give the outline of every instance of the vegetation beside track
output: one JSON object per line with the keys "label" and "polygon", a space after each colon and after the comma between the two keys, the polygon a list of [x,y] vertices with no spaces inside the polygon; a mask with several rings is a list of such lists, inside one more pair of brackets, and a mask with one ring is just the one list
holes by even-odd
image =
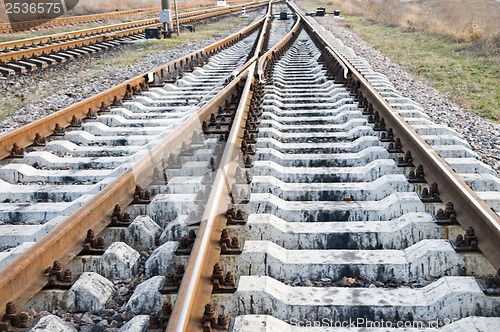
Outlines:
{"label": "vegetation beside track", "polygon": [[[306,0],[302,2],[307,9],[313,10],[317,7],[326,6],[327,12],[331,12],[335,9],[340,9],[344,24],[395,62],[403,66],[411,72],[475,113],[496,121],[500,121],[500,27],[500,21],[490,19],[500,14],[500,6],[489,7],[487,0],[476,1],[476,6],[487,6],[492,10],[470,11],[470,1],[454,2],[455,8],[447,1],[429,8],[429,3],[386,1],[385,5],[364,2],[329,0],[325,2],[316,0]],[[461,19],[458,13],[464,13],[470,16],[467,20]],[[427,19],[429,23],[423,25],[423,19]],[[448,2],[448,7],[442,4]]]}

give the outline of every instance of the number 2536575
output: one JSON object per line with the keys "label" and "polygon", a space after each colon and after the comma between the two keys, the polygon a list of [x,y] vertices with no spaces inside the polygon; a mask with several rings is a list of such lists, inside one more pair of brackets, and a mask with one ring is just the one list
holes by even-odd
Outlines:
{"label": "number 2536575", "polygon": [[62,13],[63,9],[60,2],[38,2],[26,1],[10,2],[5,2],[6,13],[9,14],[57,14]]}

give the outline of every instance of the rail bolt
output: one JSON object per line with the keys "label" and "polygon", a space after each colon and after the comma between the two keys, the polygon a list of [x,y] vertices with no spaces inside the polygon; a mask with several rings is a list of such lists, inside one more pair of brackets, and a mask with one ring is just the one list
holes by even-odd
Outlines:
{"label": "rail bolt", "polygon": [[21,312],[19,316],[18,323],[17,321],[16,327],[21,328],[26,328],[30,325],[31,321],[31,320],[27,312]]}
{"label": "rail bolt", "polygon": [[218,320],[216,328],[218,329],[227,330],[229,326],[229,321],[226,315],[222,314],[218,316]]}
{"label": "rail bolt", "polygon": [[205,328],[205,326],[211,327],[215,327],[216,319],[216,315],[214,307],[211,303],[207,304],[206,303],[204,313],[202,319],[202,323],[204,326],[204,330]]}
{"label": "rail bolt", "polygon": [[82,121],[79,119],[75,117],[77,116],[73,115],[70,122],[70,127],[80,127],[82,125]]}
{"label": "rail bolt", "polygon": [[60,123],[56,123],[54,128],[53,135],[56,136],[63,136],[65,133],[65,128],[62,127],[58,124]]}
{"label": "rail bolt", "polygon": [[46,143],[46,138],[41,136],[38,132],[37,134],[36,132],[33,145],[36,146],[44,146]]}
{"label": "rail bolt", "polygon": [[188,236],[188,246],[191,247],[192,247],[196,239],[196,233],[192,228],[190,231],[189,229]]}
{"label": "rail bolt", "polygon": [[188,247],[188,245],[187,238],[183,236],[179,239],[179,243],[178,248],[181,249],[187,249]]}
{"label": "rail bolt", "polygon": [[174,275],[171,273],[167,273],[165,277],[165,283],[163,283],[167,286],[175,286],[175,284]]}
{"label": "rail bolt", "polygon": [[24,156],[25,150],[24,148],[20,148],[16,143],[14,143],[10,153],[10,157],[13,158],[21,158]]}
{"label": "rail bolt", "polygon": [[235,286],[235,278],[232,272],[230,271],[228,271],[224,280],[224,285],[227,286]]}
{"label": "rail bolt", "polygon": [[229,233],[227,229],[223,229],[222,232],[221,237],[219,241],[220,244],[225,243],[226,243],[228,247],[230,244],[231,239],[230,238]]}

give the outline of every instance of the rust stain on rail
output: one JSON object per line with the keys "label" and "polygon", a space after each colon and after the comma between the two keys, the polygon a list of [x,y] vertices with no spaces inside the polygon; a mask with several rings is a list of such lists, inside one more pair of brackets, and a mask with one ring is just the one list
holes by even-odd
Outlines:
{"label": "rust stain on rail", "polygon": [[0,33],[5,33],[28,30],[34,28],[34,27],[39,28],[59,26],[82,23],[86,23],[118,18],[125,16],[132,16],[149,14],[158,12],[160,8],[155,7],[153,8],[146,8],[105,13],[90,15],[72,16],[64,17],[48,20],[41,20],[6,23],[0,23]]}
{"label": "rust stain on rail", "polygon": [[[271,13],[271,1],[268,6],[268,11],[258,40],[256,44],[255,52],[245,73],[236,78],[241,81],[246,77],[246,81],[236,113],[233,125],[208,199],[195,242],[193,246],[185,272],[175,300],[175,304],[167,325],[166,331],[203,331],[202,320],[205,304],[210,302],[213,284],[211,278],[214,264],[219,260],[220,252],[220,246],[219,241],[222,230],[226,224],[225,212],[229,203],[231,203],[230,193],[232,185],[236,183],[235,174],[238,163],[238,156],[243,137],[244,125],[247,115],[252,94],[251,87],[254,82],[258,56],[260,54],[268,24],[269,17]],[[279,45],[272,48],[274,51]]]}
{"label": "rust stain on rail", "polygon": [[[0,23],[0,33],[5,33],[28,30],[34,28],[42,28],[75,24],[94,22],[118,18],[126,16],[133,16],[158,13],[161,8],[159,7],[153,7],[151,8],[144,8],[120,11],[118,12],[110,12],[90,15],[68,16],[52,19],[6,23]],[[202,2],[204,3],[181,4],[177,5],[179,9],[188,9],[198,7],[205,7],[217,5],[217,2]],[[237,3],[248,2],[248,0],[238,1],[227,1],[227,3]]]}
{"label": "rust stain on rail", "polygon": [[236,182],[234,176],[237,165],[239,149],[243,135],[244,125],[251,95],[250,87],[254,80],[255,61],[251,66],[234,80],[225,90],[215,102],[217,107],[229,99],[236,88],[237,84],[246,79],[243,95],[238,107],[235,118],[214,182],[201,222],[178,293],[176,297],[176,302],[168,323],[167,331],[201,331],[203,327],[201,323],[205,304],[210,302],[212,290],[212,283],[211,279],[213,266],[219,259],[220,251],[219,241],[222,230],[226,224],[225,212],[228,205],[231,201],[229,193],[232,184]]}

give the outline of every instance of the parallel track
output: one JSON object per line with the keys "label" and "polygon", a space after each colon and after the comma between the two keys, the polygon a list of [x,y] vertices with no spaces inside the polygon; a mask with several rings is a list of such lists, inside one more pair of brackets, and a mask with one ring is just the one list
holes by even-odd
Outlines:
{"label": "parallel track", "polygon": [[[122,23],[87,29],[26,39],[0,43],[0,50],[4,50],[0,54],[0,74],[6,76],[25,72],[54,63],[61,62],[112,47],[119,44],[119,39],[133,37],[144,32],[146,28],[157,28],[162,26],[157,18],[152,18],[138,21]],[[239,4],[225,8],[215,8],[183,13],[179,14],[179,24],[187,24],[239,11],[243,8],[251,9],[264,5],[260,3]]]}
{"label": "parallel track", "polygon": [[[69,176],[84,183],[54,188],[41,199],[61,200],[79,196],[69,207],[81,200],[85,204],[65,219],[38,226],[37,237],[54,223],[61,223],[0,272],[0,303],[14,301],[19,309],[48,280],[38,272],[57,258],[75,274],[91,270],[108,277],[125,278],[139,272],[150,278],[136,288],[124,308],[137,315],[150,313],[149,326],[155,330],[186,331],[230,329],[234,331],[303,331],[294,326],[347,327],[343,322],[357,322],[348,326],[366,327],[368,320],[383,327],[408,327],[407,331],[435,330],[453,320],[446,330],[497,329],[500,325],[499,294],[500,276],[489,277],[499,265],[499,218],[481,198],[497,208],[499,181],[452,130],[434,124],[410,101],[401,97],[391,84],[312,20],[299,13],[293,5],[277,4],[269,7],[267,16],[242,32],[249,37],[213,56],[207,64],[172,85],[164,82],[177,79],[176,69],[190,67],[230,42],[217,44],[181,61],[179,67],[172,64],[116,89],[115,96],[140,85],[158,86],[84,125],[86,132],[69,131],[62,141],[52,140],[42,152],[30,152],[18,162],[0,168],[0,173],[44,193],[48,187],[27,183],[42,180],[59,181]],[[53,215],[28,191],[12,185],[4,194],[31,204],[18,206],[15,211],[5,204],[3,215],[25,223],[39,211],[48,211],[37,221],[49,221]],[[23,308],[90,311],[100,304],[78,304],[78,309],[63,300],[65,291],[43,290]],[[102,257],[89,253],[74,259],[89,227],[113,244]],[[135,223],[127,228],[109,225],[114,204],[129,205],[135,194],[134,203],[125,209]],[[5,152],[14,143],[28,147],[34,128],[28,136],[21,129],[11,136],[0,136]],[[91,191],[119,169],[127,169],[88,202],[83,189]],[[293,20],[270,20],[272,9],[298,14]],[[132,248],[150,248],[147,259],[132,258],[134,250],[119,242],[125,240]],[[464,245],[454,238],[472,225],[476,234],[467,231]],[[153,198],[133,190],[137,184],[150,191]],[[82,113],[89,104],[97,108],[102,98],[76,108]],[[30,175],[27,164],[35,162],[40,170]],[[116,168],[124,157],[132,164]],[[36,130],[54,126],[38,123]],[[130,254],[120,257],[118,246]],[[126,219],[122,210],[114,219]],[[59,160],[52,154],[65,151]],[[82,168],[95,169],[86,175]],[[233,284],[229,270],[238,280]],[[101,284],[103,296],[109,291]]]}
{"label": "parallel track", "polygon": [[160,8],[154,7],[156,8],[146,8],[105,13],[91,15],[73,16],[63,17],[50,20],[39,20],[22,22],[4,23],[0,23],[0,33],[6,33],[30,30],[34,28],[42,28],[86,23],[93,22],[97,22],[105,20],[142,15],[153,14],[158,12]]}

